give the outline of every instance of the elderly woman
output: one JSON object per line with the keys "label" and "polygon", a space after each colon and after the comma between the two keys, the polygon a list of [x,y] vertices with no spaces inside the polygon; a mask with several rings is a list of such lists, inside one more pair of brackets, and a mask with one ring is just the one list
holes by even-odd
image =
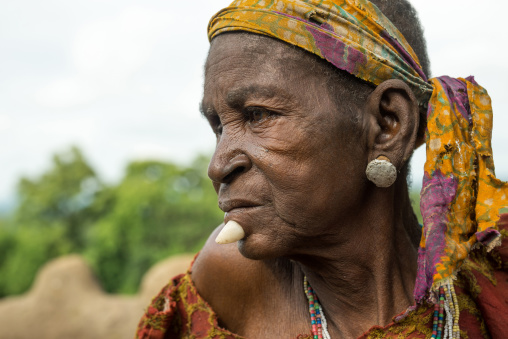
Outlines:
{"label": "elderly woman", "polygon": [[[206,65],[202,111],[216,136],[218,142],[208,171],[218,195],[219,206],[225,213],[224,223],[215,230],[187,274],[175,277],[153,301],[139,325],[137,338],[460,338],[504,337],[508,316],[506,247],[499,249],[507,219],[502,214],[507,204],[508,186],[495,178],[490,143],[491,120],[490,97],[473,79],[434,78],[430,80],[424,41],[415,12],[405,0],[237,0],[213,17],[208,28],[211,46]],[[408,162],[415,147],[425,142],[428,151],[420,206],[424,219],[423,232],[412,210],[407,185]]]}

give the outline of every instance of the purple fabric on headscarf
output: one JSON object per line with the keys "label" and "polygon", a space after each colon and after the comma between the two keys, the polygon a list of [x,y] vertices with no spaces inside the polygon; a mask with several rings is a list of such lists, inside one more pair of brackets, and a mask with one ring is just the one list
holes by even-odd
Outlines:
{"label": "purple fabric on headscarf", "polygon": [[426,237],[426,248],[420,247],[418,255],[418,268],[414,295],[416,302],[421,302],[432,285],[434,273],[446,246],[445,236],[447,220],[447,214],[451,203],[455,197],[458,183],[455,177],[445,177],[439,170],[433,173],[432,180],[426,172],[423,181],[421,197],[421,211],[424,222],[424,226],[423,231]]}

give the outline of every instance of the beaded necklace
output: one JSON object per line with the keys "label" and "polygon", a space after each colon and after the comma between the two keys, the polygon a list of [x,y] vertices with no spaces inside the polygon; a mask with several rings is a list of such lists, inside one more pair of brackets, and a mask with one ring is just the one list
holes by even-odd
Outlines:
{"label": "beaded necklace", "polygon": [[453,284],[449,280],[446,283],[439,287],[438,294],[438,301],[435,303],[433,317],[432,339],[451,339],[460,338],[460,330],[458,325],[460,312],[456,295]]}
{"label": "beaded necklace", "polygon": [[309,303],[309,311],[311,319],[311,328],[313,339],[331,339],[330,335],[327,329],[327,323],[321,306],[317,297],[315,293],[308,282],[306,276],[304,276],[304,291]]}
{"label": "beaded necklace", "polygon": [[[460,332],[458,322],[460,312],[456,295],[453,284],[449,282],[440,287],[437,294],[438,300],[435,304],[434,309],[433,318],[432,339],[451,339],[460,338]],[[306,276],[304,276],[304,291],[309,303],[309,311],[311,319],[311,330],[313,339],[331,339],[330,335],[327,329],[327,322],[318,298],[308,282]]]}

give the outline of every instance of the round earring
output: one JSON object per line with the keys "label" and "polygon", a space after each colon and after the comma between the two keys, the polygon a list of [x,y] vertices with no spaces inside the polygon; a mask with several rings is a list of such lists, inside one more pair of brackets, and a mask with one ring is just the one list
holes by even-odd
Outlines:
{"label": "round earring", "polygon": [[390,161],[387,157],[383,156],[379,156],[379,157],[371,161],[368,165],[366,169],[366,175],[368,179],[372,182],[378,187],[386,188],[391,186],[396,180],[397,176],[397,172],[396,168]]}

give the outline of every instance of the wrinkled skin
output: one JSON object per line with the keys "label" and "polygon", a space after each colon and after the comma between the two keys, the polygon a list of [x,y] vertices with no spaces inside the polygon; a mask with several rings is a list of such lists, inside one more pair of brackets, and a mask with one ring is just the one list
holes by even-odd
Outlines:
{"label": "wrinkled skin", "polygon": [[[365,169],[369,161],[381,155],[387,156],[399,170],[411,154],[416,138],[418,109],[413,94],[402,81],[390,80],[378,86],[369,97],[366,105],[350,113],[333,102],[321,75],[314,72],[286,44],[263,37],[233,34],[224,34],[214,39],[207,62],[202,109],[217,137],[217,146],[209,167],[209,175],[218,194],[219,206],[225,213],[225,221],[235,220],[244,228],[246,235],[238,244],[218,245],[213,242],[220,226],[211,236],[195,263],[192,276],[198,290],[217,313],[222,326],[248,338],[289,337],[310,332],[310,323],[302,283],[304,273],[321,300],[332,336],[357,337],[374,325],[386,325],[392,317],[410,305],[415,275],[417,246],[406,230],[416,222],[409,203],[405,178],[399,178],[392,188],[379,189],[366,179]],[[361,119],[351,119],[356,113]]]}
{"label": "wrinkled skin", "polygon": [[[275,67],[272,62],[259,62],[265,52],[249,54],[247,58],[234,56],[235,47],[230,58],[215,59],[213,52],[208,62],[204,99],[202,107],[216,130],[219,119],[221,126],[217,134],[217,147],[209,168],[209,173],[219,197],[219,205],[226,213],[225,222],[232,219],[240,223],[246,232],[246,238],[239,243],[242,254],[248,258],[261,259],[305,253],[309,242],[323,245],[335,244],[351,232],[345,219],[343,226],[337,225],[337,221],[362,200],[365,183],[361,175],[351,173],[362,173],[366,166],[366,147],[360,143],[347,143],[353,136],[352,124],[345,114],[339,114],[322,87],[322,80],[308,71],[291,73]],[[296,62],[290,58],[279,53],[284,62]],[[288,79],[281,83],[280,78]],[[307,86],[301,85],[304,80]]]}

